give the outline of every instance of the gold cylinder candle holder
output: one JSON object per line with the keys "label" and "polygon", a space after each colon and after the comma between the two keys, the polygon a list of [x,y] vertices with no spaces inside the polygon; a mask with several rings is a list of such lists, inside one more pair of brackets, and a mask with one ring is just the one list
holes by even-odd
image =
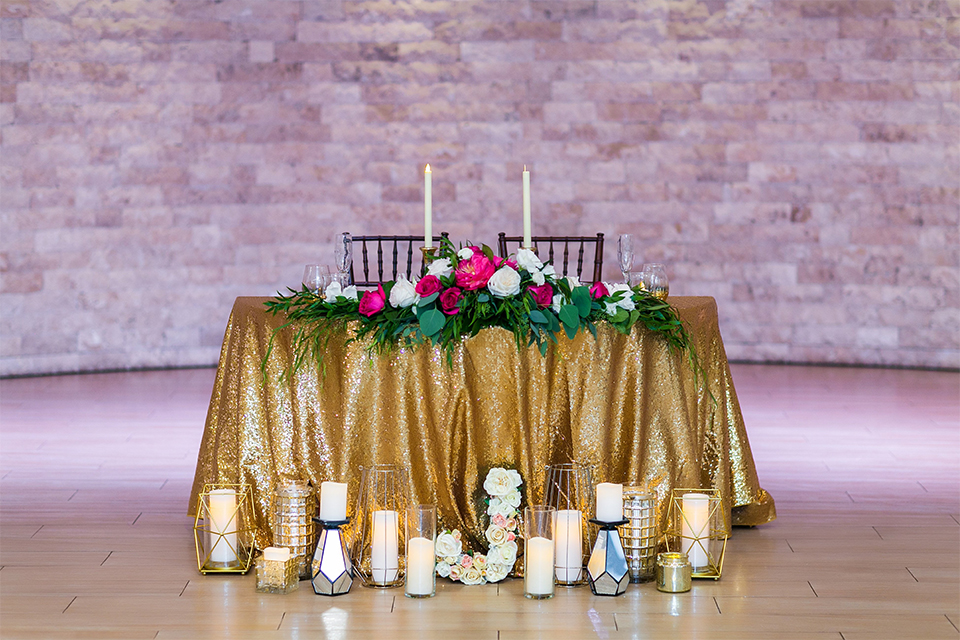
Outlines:
{"label": "gold cylinder candle holder", "polygon": [[664,535],[668,552],[677,552],[686,554],[690,563],[693,578],[705,578],[718,580],[721,576],[726,544],[730,532],[729,517],[719,490],[678,488],[672,490],[667,513],[667,528]]}
{"label": "gold cylinder candle holder", "polygon": [[317,515],[317,500],[315,490],[305,482],[289,480],[280,483],[275,489],[272,506],[273,532],[273,546],[289,548],[297,563],[299,579],[312,579],[311,564],[317,542],[316,526],[313,520]]}
{"label": "gold cylinder candle holder", "polygon": [[219,483],[215,484],[205,484],[198,497],[194,528],[195,544],[198,568],[202,574],[215,573],[246,573],[251,566],[253,557],[255,526],[251,486],[246,484]]}
{"label": "gold cylinder candle holder", "polygon": [[691,566],[686,554],[671,552],[658,554],[656,562],[656,569],[657,589],[662,592],[673,593],[688,592],[691,588],[691,579],[692,575]]}
{"label": "gold cylinder candle holder", "polygon": [[627,522],[621,529],[623,545],[630,573],[630,581],[634,583],[646,582],[654,579],[656,567],[656,553],[658,545],[658,533],[656,513],[656,497],[641,487],[623,487],[623,515]]}
{"label": "gold cylinder candle holder", "polygon": [[361,480],[352,551],[351,555],[356,575],[365,587],[397,587],[404,585],[405,565],[405,541],[404,520],[409,492],[409,473],[406,466],[394,464],[378,464],[368,468],[361,467]]}
{"label": "gold cylinder candle holder", "polygon": [[288,547],[268,547],[256,561],[256,591],[262,593],[285,594],[291,593],[299,588],[299,569],[300,563],[297,557],[291,553]]}

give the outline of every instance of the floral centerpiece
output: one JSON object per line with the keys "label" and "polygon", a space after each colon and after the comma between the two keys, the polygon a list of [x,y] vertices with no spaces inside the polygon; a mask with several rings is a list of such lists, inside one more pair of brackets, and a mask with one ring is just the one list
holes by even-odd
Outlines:
{"label": "floral centerpiece", "polygon": [[486,554],[464,549],[461,532],[457,530],[445,530],[436,539],[436,574],[467,585],[476,585],[488,582],[499,582],[509,575],[516,560],[519,548],[517,541],[520,517],[519,509],[521,498],[519,488],[523,481],[515,469],[493,468],[488,473],[483,485],[486,492],[487,514],[490,518],[490,523],[485,532],[486,541],[490,544]]}
{"label": "floral centerpiece", "polygon": [[370,351],[384,353],[397,345],[440,344],[450,359],[458,341],[489,327],[502,327],[512,332],[519,350],[534,344],[544,356],[562,330],[572,340],[581,330],[596,335],[596,322],[604,321],[626,335],[638,323],[662,337],[671,348],[686,349],[692,366],[698,369],[689,336],[671,305],[627,284],[597,282],[588,287],[573,276],[560,277],[549,263],[545,263],[530,249],[520,249],[513,258],[501,259],[486,245],[457,248],[445,238],[424,276],[411,282],[403,277],[361,293],[353,286],[342,287],[335,281],[319,296],[305,288],[266,302],[269,313],[285,313],[287,320],[277,331],[293,325],[295,357],[291,367],[295,371],[311,356],[321,365],[325,344],[334,333],[354,321],[352,340],[370,339]]}

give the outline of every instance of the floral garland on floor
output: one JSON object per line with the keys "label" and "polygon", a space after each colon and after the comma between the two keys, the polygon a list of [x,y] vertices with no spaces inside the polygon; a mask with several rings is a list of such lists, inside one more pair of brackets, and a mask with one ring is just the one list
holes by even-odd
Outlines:
{"label": "floral garland on floor", "polygon": [[444,348],[451,363],[453,350],[462,338],[472,336],[489,327],[501,327],[512,331],[518,350],[535,344],[544,356],[562,330],[571,340],[584,329],[596,337],[596,322],[605,321],[625,335],[638,323],[662,337],[672,349],[685,350],[696,375],[701,368],[685,328],[671,305],[627,284],[597,282],[590,286],[582,285],[575,276],[558,277],[552,264],[542,262],[532,250],[520,249],[513,260],[496,257],[487,245],[458,248],[444,238],[424,277],[412,282],[403,277],[361,294],[355,286],[342,287],[337,281],[328,286],[321,297],[305,289],[280,295],[265,303],[269,313],[284,313],[288,321],[275,330],[263,363],[264,368],[277,334],[291,325],[296,329],[293,338],[294,358],[286,374],[291,376],[311,357],[322,368],[324,350],[331,336],[354,322],[352,340],[371,339],[369,350],[382,355],[398,345],[414,346],[428,342]]}
{"label": "floral garland on floor", "polygon": [[523,483],[518,471],[501,468],[493,468],[488,473],[483,485],[486,492],[487,514],[490,518],[490,524],[484,534],[490,545],[486,555],[463,549],[462,535],[459,530],[444,530],[436,539],[436,571],[438,576],[461,582],[466,585],[477,585],[489,582],[499,582],[509,575],[516,561],[518,550],[517,538],[520,522],[519,508],[521,499],[519,486]]}

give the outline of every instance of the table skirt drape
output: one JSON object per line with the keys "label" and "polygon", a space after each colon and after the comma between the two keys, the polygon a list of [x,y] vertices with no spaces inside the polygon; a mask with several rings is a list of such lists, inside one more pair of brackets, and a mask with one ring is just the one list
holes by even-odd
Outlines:
{"label": "table skirt drape", "polygon": [[482,483],[490,467],[516,468],[522,475],[525,501],[531,505],[542,500],[546,464],[577,460],[594,465],[594,480],[649,486],[657,493],[661,520],[670,489],[680,487],[719,489],[736,525],[759,525],[775,518],[774,500],[760,486],[719,330],[715,300],[708,297],[676,297],[669,299],[687,326],[705,374],[698,380],[683,353],[670,350],[658,336],[638,326],[627,336],[600,322],[596,339],[587,332],[571,340],[561,336],[558,348],[543,357],[534,347],[518,351],[510,331],[490,328],[456,346],[450,363],[441,348],[400,348],[385,356],[370,355],[365,342],[348,342],[348,332],[332,336],[324,354],[322,372],[310,362],[285,381],[281,379],[293,356],[291,328],[279,332],[263,372],[261,368],[273,332],[285,319],[265,313],[264,298],[238,298],[229,318],[199,454],[189,510],[193,515],[197,495],[206,482],[248,483],[253,488],[258,548],[271,545],[270,503],[274,486],[283,479],[348,482],[350,513],[356,506],[361,466],[397,462],[410,467],[412,502],[436,504],[443,527],[460,529],[475,544],[482,540],[485,520]]}

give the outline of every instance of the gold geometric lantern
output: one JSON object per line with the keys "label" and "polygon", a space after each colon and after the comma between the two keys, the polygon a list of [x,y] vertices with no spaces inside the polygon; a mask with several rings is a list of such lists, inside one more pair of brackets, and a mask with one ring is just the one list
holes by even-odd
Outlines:
{"label": "gold geometric lantern", "polygon": [[248,484],[218,484],[205,484],[198,497],[194,530],[198,569],[202,574],[215,573],[246,573],[252,565],[255,527],[253,515],[252,489]]}
{"label": "gold geometric lantern", "polygon": [[664,536],[668,552],[679,552],[687,554],[691,565],[693,578],[706,578],[718,580],[721,576],[726,544],[731,529],[720,492],[714,489],[689,489],[675,488],[672,492],[668,507],[666,529]]}

